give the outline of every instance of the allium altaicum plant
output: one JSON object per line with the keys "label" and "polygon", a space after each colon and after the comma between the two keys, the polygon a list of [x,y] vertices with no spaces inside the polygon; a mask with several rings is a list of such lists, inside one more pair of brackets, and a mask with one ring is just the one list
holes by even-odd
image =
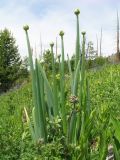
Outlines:
{"label": "allium altaicum plant", "polygon": [[[65,136],[67,146],[71,147],[74,153],[71,155],[71,159],[80,160],[88,160],[95,159],[104,160],[107,155],[107,148],[109,143],[108,140],[111,137],[108,130],[105,129],[98,133],[95,128],[96,123],[94,119],[96,112],[97,108],[90,108],[90,101],[89,84],[87,76],[85,60],[85,37],[86,33],[82,31],[82,44],[80,49],[79,17],[80,12],[78,9],[73,13],[75,13],[77,20],[76,44],[75,55],[75,63],[74,70],[72,72],[70,60],[68,55],[68,66],[70,79],[69,82],[69,89],[71,90],[71,94],[70,99],[65,95],[66,82],[65,82],[64,49],[64,32],[60,31],[59,35],[61,39],[61,58],[59,55],[59,67],[60,81],[58,85],[56,75],[56,70],[55,65],[56,59],[54,53],[54,42],[50,43],[50,47],[52,56],[52,84],[48,79],[40,61],[36,58],[34,63],[32,56],[32,51],[30,43],[28,34],[29,26],[25,26],[24,28],[26,35],[29,57],[30,65],[32,80],[32,87],[33,99],[34,105],[32,113],[32,122],[28,115],[26,108],[25,109],[26,117],[30,127],[31,133],[34,143],[42,142],[47,144],[49,135],[48,136],[47,120],[54,123],[55,119],[62,122],[61,128],[64,138]],[[68,110],[66,106],[67,103],[70,104],[71,110]],[[109,123],[109,118],[105,121]],[[94,148],[92,145],[94,140]]]}

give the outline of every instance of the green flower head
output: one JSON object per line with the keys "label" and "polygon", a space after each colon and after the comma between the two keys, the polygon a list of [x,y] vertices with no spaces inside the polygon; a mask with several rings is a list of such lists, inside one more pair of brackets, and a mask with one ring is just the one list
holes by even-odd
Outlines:
{"label": "green flower head", "polygon": [[30,30],[29,29],[29,26],[27,25],[26,25],[22,28],[26,31]]}
{"label": "green flower head", "polygon": [[61,30],[59,34],[62,38],[64,36],[64,32],[62,31]]}
{"label": "green flower head", "polygon": [[76,16],[80,14],[80,10],[78,9],[77,8],[74,12],[74,13]]}
{"label": "green flower head", "polygon": [[87,33],[85,31],[81,33],[83,36]]}
{"label": "green flower head", "polygon": [[54,45],[53,41],[52,43],[51,41],[50,46],[53,47]]}

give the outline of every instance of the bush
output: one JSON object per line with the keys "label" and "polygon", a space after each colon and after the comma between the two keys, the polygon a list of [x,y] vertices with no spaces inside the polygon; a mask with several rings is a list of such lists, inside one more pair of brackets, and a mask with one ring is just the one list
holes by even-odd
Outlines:
{"label": "bush", "polygon": [[109,63],[108,58],[100,57],[98,57],[92,60],[92,59],[87,60],[87,68],[92,68],[102,66]]}

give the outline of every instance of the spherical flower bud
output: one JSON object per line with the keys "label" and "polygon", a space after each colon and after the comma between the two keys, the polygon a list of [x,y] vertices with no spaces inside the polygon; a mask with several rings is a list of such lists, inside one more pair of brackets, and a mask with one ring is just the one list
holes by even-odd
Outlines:
{"label": "spherical flower bud", "polygon": [[62,31],[61,30],[59,34],[62,38],[64,36],[64,32]]}
{"label": "spherical flower bud", "polygon": [[78,9],[77,8],[74,12],[75,15],[79,15],[80,14],[80,10]]}
{"label": "spherical flower bud", "polygon": [[82,32],[83,37],[86,33],[87,32]]}
{"label": "spherical flower bud", "polygon": [[22,28],[26,31],[30,30],[29,29],[29,26],[27,25]]}
{"label": "spherical flower bud", "polygon": [[50,46],[53,47],[54,45],[53,41],[52,43],[51,41]]}

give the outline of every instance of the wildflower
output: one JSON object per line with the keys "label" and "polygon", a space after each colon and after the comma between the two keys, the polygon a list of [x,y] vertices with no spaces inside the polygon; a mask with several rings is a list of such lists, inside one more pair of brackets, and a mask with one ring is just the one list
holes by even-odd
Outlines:
{"label": "wildflower", "polygon": [[77,97],[73,95],[74,96],[70,96],[70,103],[74,104],[78,103],[78,97]]}

